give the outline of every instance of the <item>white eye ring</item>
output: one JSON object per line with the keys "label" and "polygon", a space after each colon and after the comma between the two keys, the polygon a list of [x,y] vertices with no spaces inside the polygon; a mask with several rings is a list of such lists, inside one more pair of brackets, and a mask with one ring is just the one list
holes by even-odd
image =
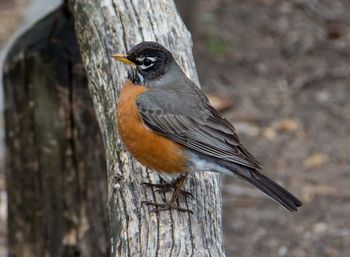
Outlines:
{"label": "white eye ring", "polygon": [[143,64],[139,66],[142,70],[145,70],[153,66],[155,64],[153,63],[152,63],[147,66]]}
{"label": "white eye ring", "polygon": [[141,62],[146,58],[144,57],[137,57],[136,60],[140,62]]}
{"label": "white eye ring", "polygon": [[151,61],[154,62],[159,58],[155,57],[146,57],[146,59]]}

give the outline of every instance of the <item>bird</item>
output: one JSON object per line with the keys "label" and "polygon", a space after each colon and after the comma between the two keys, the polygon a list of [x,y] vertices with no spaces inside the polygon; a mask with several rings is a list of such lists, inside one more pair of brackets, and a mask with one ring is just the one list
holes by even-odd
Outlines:
{"label": "bird", "polygon": [[[115,54],[111,57],[128,65],[127,78],[120,92],[116,115],[117,126],[120,137],[126,148],[136,160],[145,166],[160,173],[178,177],[172,182],[167,185],[174,189],[170,202],[161,203],[144,201],[145,204],[154,206],[153,212],[175,209],[182,212],[191,211],[177,204],[177,198],[181,193],[188,174],[195,172],[210,171],[241,178],[254,186],[288,210],[294,213],[302,205],[301,201],[281,186],[262,173],[262,166],[241,142],[232,124],[222,116],[210,103],[207,97],[195,83],[189,79],[176,61],[171,52],[159,43],[151,41],[144,41],[135,45],[125,54]],[[151,186],[163,187],[161,185],[146,183]]]}

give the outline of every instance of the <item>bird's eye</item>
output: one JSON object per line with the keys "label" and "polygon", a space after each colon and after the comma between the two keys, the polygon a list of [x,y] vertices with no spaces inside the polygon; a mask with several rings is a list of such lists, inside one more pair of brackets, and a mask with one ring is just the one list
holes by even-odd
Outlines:
{"label": "bird's eye", "polygon": [[156,59],[152,57],[148,57],[144,59],[142,63],[139,67],[143,70],[146,70],[153,66],[156,60]]}
{"label": "bird's eye", "polygon": [[151,65],[152,63],[152,61],[150,59],[146,58],[143,63],[146,67]]}

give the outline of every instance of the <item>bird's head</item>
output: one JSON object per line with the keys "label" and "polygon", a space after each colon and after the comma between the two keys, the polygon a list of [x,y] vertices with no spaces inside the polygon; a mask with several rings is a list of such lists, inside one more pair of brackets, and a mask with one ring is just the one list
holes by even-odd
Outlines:
{"label": "bird's head", "polygon": [[143,84],[149,82],[155,81],[161,79],[172,65],[174,63],[176,64],[172,55],[165,47],[156,42],[149,41],[145,41],[138,44],[133,47],[125,54],[118,54],[112,55],[113,58],[126,64],[135,66],[128,71],[128,78],[134,83]]}

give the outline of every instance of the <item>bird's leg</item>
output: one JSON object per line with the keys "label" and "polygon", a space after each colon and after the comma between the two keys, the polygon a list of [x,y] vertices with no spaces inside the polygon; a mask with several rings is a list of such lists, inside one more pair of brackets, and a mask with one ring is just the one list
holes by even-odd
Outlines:
{"label": "bird's leg", "polygon": [[[176,191],[177,185],[182,178],[183,176],[187,177],[187,173],[186,175],[181,175],[169,183],[169,182],[164,181],[164,179],[160,178],[162,179],[160,180],[165,182],[159,184],[143,182],[142,185],[148,186],[149,187],[156,188],[155,192],[163,192]],[[180,190],[179,195],[181,194],[187,196],[193,197],[193,195],[189,192],[188,191]]]}
{"label": "bird's leg", "polygon": [[186,175],[181,175],[175,180],[171,183],[173,188],[175,185],[175,191],[172,196],[171,200],[167,203],[161,204],[147,201],[143,201],[142,204],[150,205],[156,207],[150,212],[157,212],[169,210],[173,210],[171,209],[177,210],[181,212],[188,212],[193,213],[191,210],[183,208],[180,207],[176,202],[179,195],[182,191],[181,188],[185,182],[187,177],[187,173]]}
{"label": "bird's leg", "polygon": [[181,175],[174,181],[175,191],[170,201],[171,203],[175,204],[176,201],[178,197],[182,190],[181,189],[187,178],[187,174],[185,175]]}

